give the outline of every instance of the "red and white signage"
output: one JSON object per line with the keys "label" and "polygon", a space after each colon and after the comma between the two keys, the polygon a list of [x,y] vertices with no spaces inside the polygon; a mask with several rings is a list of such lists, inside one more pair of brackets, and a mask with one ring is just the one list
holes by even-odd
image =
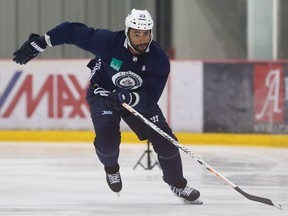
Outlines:
{"label": "red and white signage", "polygon": [[284,68],[283,64],[268,64],[262,63],[264,64],[254,64],[254,107],[255,115],[254,115],[256,123],[283,123],[285,120],[285,109],[284,105],[285,101],[284,90]]}
{"label": "red and white signage", "polygon": [[[89,82],[90,70],[86,66],[90,59],[58,60],[42,60],[36,59],[25,65],[18,65],[11,60],[0,60],[0,130],[12,129],[45,130],[93,130],[93,126],[90,117],[90,111],[85,99],[86,89]],[[203,108],[202,103],[203,99],[202,86],[202,62],[198,61],[171,61],[171,75],[166,87],[159,102],[159,104],[172,127],[176,131],[201,132],[203,124]],[[121,130],[129,130],[128,126],[121,121]]]}
{"label": "red and white signage", "polygon": [[59,61],[32,61],[28,64],[24,66],[17,66],[14,62],[2,61],[0,63],[0,129],[59,129],[63,128],[68,129],[83,129],[91,126],[90,119],[89,109],[85,99],[86,90],[89,80],[90,70],[86,68],[87,60],[79,60]]}

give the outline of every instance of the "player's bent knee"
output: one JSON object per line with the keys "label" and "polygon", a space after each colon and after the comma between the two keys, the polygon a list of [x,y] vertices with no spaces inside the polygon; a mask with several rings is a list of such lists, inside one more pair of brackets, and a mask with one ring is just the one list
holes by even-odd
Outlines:
{"label": "player's bent knee", "polygon": [[173,155],[177,154],[179,151],[179,149],[175,146],[170,143],[165,141],[166,142],[155,142],[153,143],[152,141],[153,148],[155,152],[159,155],[162,155],[164,157],[171,157]]}

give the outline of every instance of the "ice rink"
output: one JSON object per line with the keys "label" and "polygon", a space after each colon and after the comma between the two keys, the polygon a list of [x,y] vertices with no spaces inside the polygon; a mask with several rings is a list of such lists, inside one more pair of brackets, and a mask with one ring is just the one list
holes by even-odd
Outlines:
{"label": "ice rink", "polygon": [[[185,176],[191,185],[200,191],[203,205],[185,205],[176,197],[172,193],[169,188],[162,180],[161,170],[157,165],[151,170],[144,170],[140,165],[133,169],[146,148],[145,144],[121,144],[120,162],[123,188],[119,197],[109,189],[106,183],[104,170],[97,158],[92,144],[84,143],[33,143],[23,142],[19,143],[7,142],[0,142],[0,215],[42,216],[55,215],[79,215],[83,216],[98,215],[157,215],[170,216],[175,215],[184,216],[188,215],[199,216],[261,216],[288,215],[288,148],[244,147],[184,145],[243,190],[251,194],[268,198],[278,203],[282,204],[283,210],[270,206],[248,200],[211,173],[185,153],[181,153],[182,157]],[[147,154],[141,161],[143,165],[147,166]],[[151,162],[155,162],[155,154],[153,153]]]}

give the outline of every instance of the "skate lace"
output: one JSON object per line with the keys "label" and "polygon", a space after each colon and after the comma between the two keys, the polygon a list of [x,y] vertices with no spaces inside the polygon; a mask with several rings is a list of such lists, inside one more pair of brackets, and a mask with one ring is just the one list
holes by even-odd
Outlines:
{"label": "skate lace", "polygon": [[189,196],[193,190],[193,188],[187,186],[183,189],[184,188],[180,188],[172,187],[172,191],[179,196],[183,195],[185,196]]}
{"label": "skate lace", "polygon": [[118,172],[114,174],[107,174],[110,184],[120,183],[118,182],[122,181],[120,179],[120,173]]}
{"label": "skate lace", "polygon": [[192,193],[193,189],[194,188],[188,187],[186,186],[182,192],[183,195],[188,196]]}

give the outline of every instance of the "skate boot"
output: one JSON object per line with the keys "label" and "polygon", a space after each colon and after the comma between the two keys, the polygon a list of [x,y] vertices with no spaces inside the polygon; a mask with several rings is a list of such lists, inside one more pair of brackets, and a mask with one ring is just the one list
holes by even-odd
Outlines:
{"label": "skate boot", "polygon": [[171,190],[175,196],[179,197],[185,204],[196,204],[200,205],[204,203],[199,199],[198,199],[200,196],[200,192],[197,190],[187,185],[183,188],[178,188],[174,186],[170,185],[169,185]]}
{"label": "skate boot", "polygon": [[118,193],[118,197],[120,192],[122,188],[122,183],[121,176],[119,170],[119,165],[118,168],[109,168],[105,167],[106,175],[106,180],[108,185],[113,192]]}

